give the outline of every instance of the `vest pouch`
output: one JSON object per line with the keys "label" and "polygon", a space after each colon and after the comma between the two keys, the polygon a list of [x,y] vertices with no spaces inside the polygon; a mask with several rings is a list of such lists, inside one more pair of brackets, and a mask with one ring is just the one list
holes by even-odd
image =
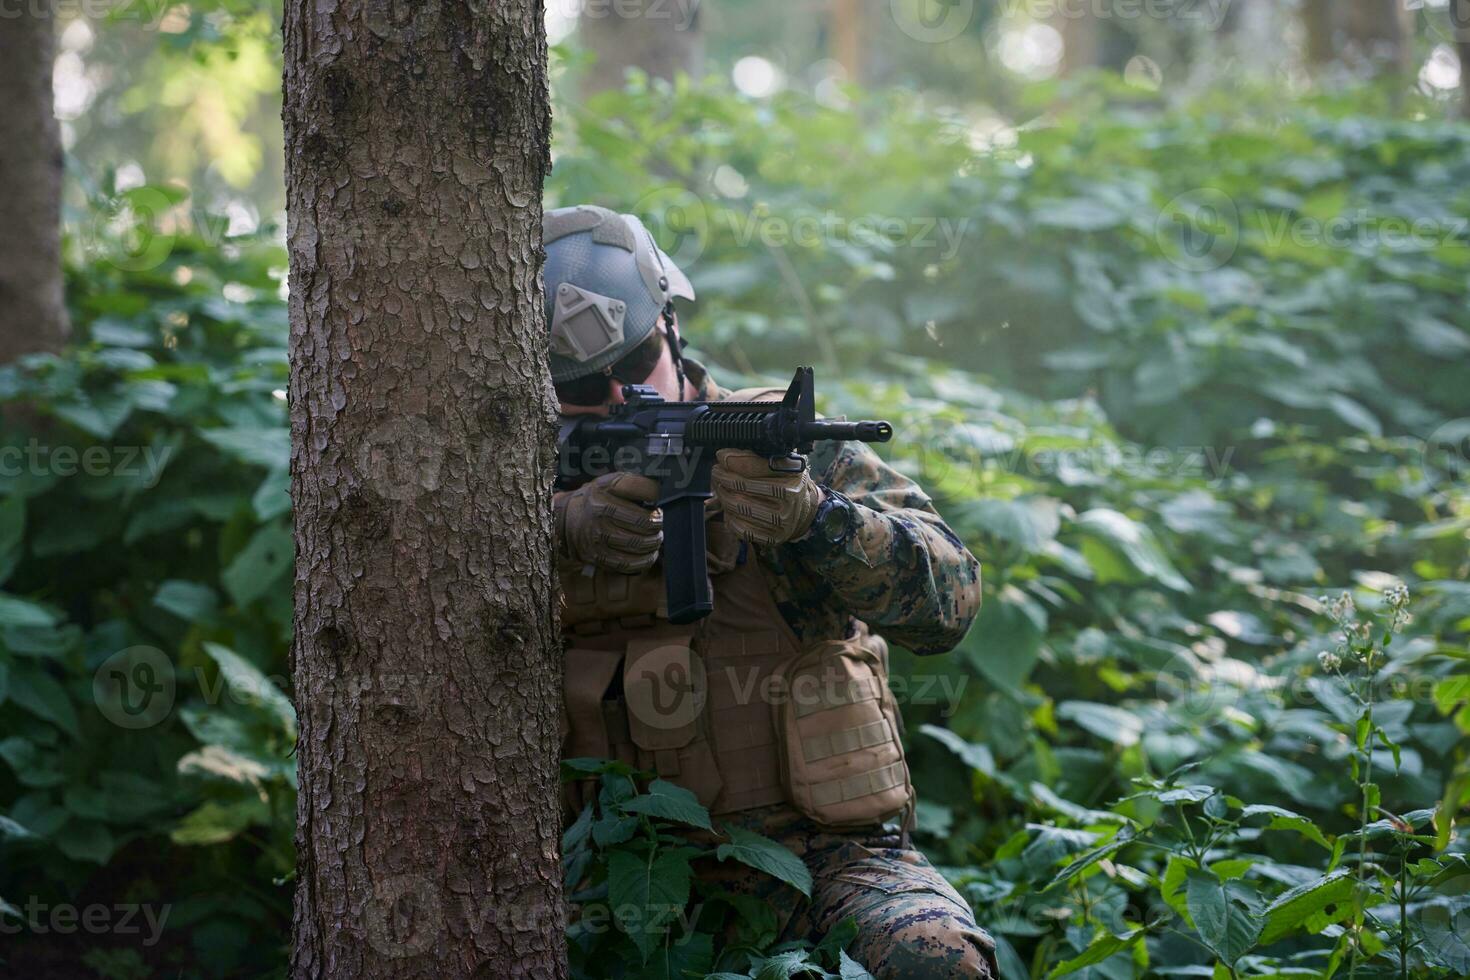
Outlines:
{"label": "vest pouch", "polygon": [[792,806],[826,830],[845,831],[877,826],[901,814],[911,804],[912,788],[900,738],[898,712],[882,662],[882,648],[863,632],[848,640],[826,641],[810,647],[783,668],[783,696],[776,712],[776,732],[780,747],[783,783]]}
{"label": "vest pouch", "polygon": [[707,730],[708,683],[702,658],[691,647],[689,634],[629,641],[623,661],[623,688],[628,726],[640,768],[658,773],[659,777],[692,791],[704,806],[712,805],[723,785]]}
{"label": "vest pouch", "polygon": [[[606,719],[606,706],[615,703],[603,701],[623,664],[623,653],[619,651],[573,648],[564,653],[563,758],[616,758],[612,739]],[[564,802],[574,815],[597,793],[597,778],[575,780],[564,787]]]}

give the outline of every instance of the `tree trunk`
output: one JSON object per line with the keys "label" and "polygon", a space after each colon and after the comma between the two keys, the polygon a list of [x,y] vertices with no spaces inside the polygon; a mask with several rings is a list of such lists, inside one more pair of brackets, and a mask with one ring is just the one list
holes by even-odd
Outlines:
{"label": "tree trunk", "polygon": [[1063,48],[1060,73],[1066,77],[1091,69],[1100,69],[1121,72],[1136,51],[1136,40],[1119,25],[1119,18],[1113,15],[1112,0],[1101,3],[1060,3],[1051,23],[1062,34]]}
{"label": "tree trunk", "polygon": [[864,81],[863,48],[863,8],[859,0],[829,0],[828,22],[830,57],[843,67],[846,81],[856,83]]}
{"label": "tree trunk", "polygon": [[12,15],[0,17],[0,135],[0,185],[5,189],[0,195],[0,363],[7,363],[26,353],[59,349],[68,334],[69,324],[64,301],[61,261],[60,207],[62,156],[58,125],[53,112],[52,75],[55,42],[49,3],[18,4]]}
{"label": "tree trunk", "polygon": [[1462,99],[1460,109],[1462,118],[1470,122],[1470,38],[1465,37],[1463,31],[1456,44],[1461,70],[1460,78]]}
{"label": "tree trunk", "polygon": [[558,847],[558,765],[561,663],[550,523],[553,416],[540,285],[541,188],[549,163],[549,114],[543,6],[531,0],[492,3],[287,0],[284,12],[286,177],[289,212],[292,471],[296,557],[293,681],[299,720],[298,874],[291,972],[294,978],[564,977],[566,972]]}
{"label": "tree trunk", "polygon": [[1302,15],[1307,41],[1307,61],[1312,68],[1319,71],[1336,63],[1365,75],[1400,74],[1409,71],[1412,52],[1413,28],[1413,12],[1399,0],[1303,0]]}
{"label": "tree trunk", "polygon": [[588,67],[580,85],[583,96],[623,87],[626,70],[635,66],[653,77],[672,80],[681,72],[697,79],[703,72],[703,46],[699,20],[700,0],[586,0],[577,26],[580,44],[595,55],[595,62]]}
{"label": "tree trunk", "polygon": [[1056,15],[1054,26],[1059,30],[1063,40],[1063,50],[1059,73],[1065,76],[1070,76],[1082,71],[1099,66],[1101,53],[1101,27],[1098,19],[1081,6],[1060,8],[1062,12]]}
{"label": "tree trunk", "polygon": [[1345,41],[1344,52],[1350,64],[1361,67],[1372,74],[1401,74],[1409,71],[1413,33],[1412,13],[1402,0],[1343,0],[1341,7],[1342,24]]}
{"label": "tree trunk", "polygon": [[1333,0],[1302,0],[1302,17],[1306,40],[1306,61],[1315,71],[1332,63],[1336,58],[1337,40],[1333,12]]}

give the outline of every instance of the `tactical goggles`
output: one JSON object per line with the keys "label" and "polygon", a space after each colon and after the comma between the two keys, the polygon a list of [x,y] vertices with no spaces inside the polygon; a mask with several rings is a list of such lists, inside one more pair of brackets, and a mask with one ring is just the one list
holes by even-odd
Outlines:
{"label": "tactical goggles", "polygon": [[642,343],[611,365],[595,373],[574,379],[554,383],[555,392],[562,403],[584,407],[604,405],[609,402],[609,380],[616,380],[624,384],[640,384],[646,381],[658,365],[665,349],[665,340],[661,331],[656,327]]}

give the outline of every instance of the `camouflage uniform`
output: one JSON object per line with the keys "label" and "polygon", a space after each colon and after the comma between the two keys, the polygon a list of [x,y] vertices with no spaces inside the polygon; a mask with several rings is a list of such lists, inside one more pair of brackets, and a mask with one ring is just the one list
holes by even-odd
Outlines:
{"label": "camouflage uniform", "polygon": [[754,896],[776,911],[781,941],[818,940],[849,916],[855,919],[859,932],[846,951],[878,980],[934,980],[954,978],[999,978],[992,939],[976,923],[968,904],[903,834],[887,830],[864,834],[837,834],[821,830],[785,808],[771,807],[727,817],[724,822],[761,833],[782,843],[802,859],[814,879],[810,901],[786,884],[742,865],[710,862],[699,868],[701,878],[734,893]]}
{"label": "camouflage uniform", "polygon": [[[978,611],[980,600],[980,565],[938,515],[929,498],[916,483],[895,471],[863,442],[820,443],[809,458],[810,469],[820,484],[856,503],[860,524],[843,553],[818,557],[801,552],[800,544],[757,552],[779,609],[802,641],[845,635],[849,618],[858,618],[889,639],[920,655],[948,652],[961,641]],[[721,400],[732,393],[718,386],[701,363],[685,358],[686,369],[702,400]]]}
{"label": "camouflage uniform", "polygon": [[[812,473],[823,486],[856,504],[856,527],[842,552],[811,554],[799,543],[754,550],[776,606],[802,643],[849,635],[853,617],[920,655],[949,651],[963,638],[981,601],[979,564],[937,514],[922,489],[887,465],[865,444],[823,444],[809,459]],[[815,882],[810,901],[774,878],[739,864],[708,861],[699,876],[736,893],[754,895],[777,911],[782,940],[820,937],[850,915],[860,929],[848,952],[879,980],[997,976],[991,939],[977,926],[968,905],[896,827],[849,834],[824,831],[785,804],[728,813],[720,819],[779,840],[804,860]],[[686,369],[702,400],[720,400],[732,394],[716,385],[703,365],[686,359]]]}

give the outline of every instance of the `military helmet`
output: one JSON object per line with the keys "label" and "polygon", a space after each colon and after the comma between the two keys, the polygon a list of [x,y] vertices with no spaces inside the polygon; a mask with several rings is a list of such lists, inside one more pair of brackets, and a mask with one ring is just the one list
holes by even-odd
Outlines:
{"label": "military helmet", "polygon": [[544,271],[544,297],[551,340],[551,370],[553,382],[567,381],[600,372],[642,343],[653,330],[664,307],[673,297],[696,298],[688,278],[656,244],[639,218],[589,204],[547,211],[543,220],[543,241],[546,252]]}

